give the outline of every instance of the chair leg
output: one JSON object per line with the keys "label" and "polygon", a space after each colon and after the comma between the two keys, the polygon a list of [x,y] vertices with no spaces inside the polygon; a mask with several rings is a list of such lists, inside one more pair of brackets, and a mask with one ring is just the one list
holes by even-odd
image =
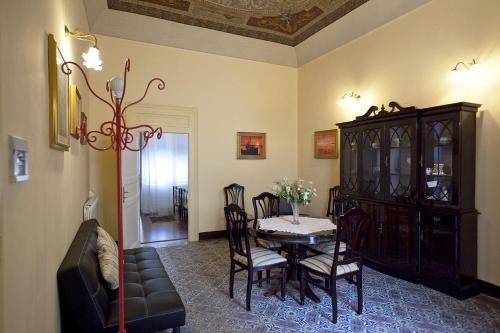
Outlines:
{"label": "chair leg", "polygon": [[234,296],[233,292],[234,288],[234,284],[235,268],[235,264],[232,260],[231,262],[230,271],[229,289],[230,298],[233,298]]}
{"label": "chair leg", "polygon": [[261,288],[262,286],[262,271],[258,271],[258,287]]}
{"label": "chair leg", "polygon": [[362,280],[362,272],[361,270],[356,274],[357,292],[357,297],[358,301],[357,312],[358,315],[362,314],[363,308],[363,299]]}
{"label": "chair leg", "polygon": [[172,333],[180,333],[180,327],[175,327],[172,329]]}
{"label": "chair leg", "polygon": [[251,311],[251,295],[253,280],[253,271],[250,269],[249,268],[248,275],[247,287],[246,298],[246,309],[247,311]]}
{"label": "chair leg", "polygon": [[304,305],[305,297],[305,273],[306,273],[302,266],[299,266],[300,285],[300,305]]}
{"label": "chair leg", "polygon": [[286,297],[286,277],[287,273],[286,271],[286,267],[282,267],[284,268],[281,268],[281,297],[282,301],[284,301]]}
{"label": "chair leg", "polygon": [[270,284],[271,282],[271,272],[268,268],[268,270],[266,270],[266,280],[267,284]]}
{"label": "chair leg", "polygon": [[337,313],[338,309],[337,308],[337,297],[336,284],[336,280],[334,277],[331,282],[331,288],[330,292],[332,300],[332,321],[335,325],[337,322]]}

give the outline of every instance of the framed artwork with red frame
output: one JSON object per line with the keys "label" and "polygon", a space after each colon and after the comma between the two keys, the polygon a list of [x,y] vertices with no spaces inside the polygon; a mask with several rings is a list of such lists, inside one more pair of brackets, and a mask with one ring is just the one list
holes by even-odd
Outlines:
{"label": "framed artwork with red frame", "polygon": [[266,159],[266,133],[250,132],[237,132],[237,159]]}
{"label": "framed artwork with red frame", "polygon": [[334,159],[338,158],[338,129],[331,129],[333,130],[318,131],[314,133],[314,157],[318,159]]}

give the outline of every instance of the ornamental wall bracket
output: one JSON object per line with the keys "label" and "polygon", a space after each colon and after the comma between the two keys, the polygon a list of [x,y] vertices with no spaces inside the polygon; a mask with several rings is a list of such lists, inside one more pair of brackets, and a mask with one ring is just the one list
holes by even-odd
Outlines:
{"label": "ornamental wall bracket", "polygon": [[388,105],[390,109],[388,111],[382,103],[382,105],[380,109],[376,106],[372,106],[367,110],[365,114],[356,117],[356,120],[359,120],[368,119],[370,116],[375,117],[381,116],[397,112],[410,112],[416,110],[416,106],[404,107],[402,106],[398,103],[394,101],[391,101]]}

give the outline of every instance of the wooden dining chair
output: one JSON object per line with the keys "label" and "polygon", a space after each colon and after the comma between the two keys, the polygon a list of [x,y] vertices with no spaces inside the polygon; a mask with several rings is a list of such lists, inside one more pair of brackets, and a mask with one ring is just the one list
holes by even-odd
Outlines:
{"label": "wooden dining chair", "polygon": [[183,220],[187,220],[189,211],[188,206],[188,190],[185,188],[179,188],[179,208],[180,218]]}
{"label": "wooden dining chair", "polygon": [[[350,196],[340,194],[336,189],[338,186],[330,189],[330,197],[328,207],[327,216],[331,219],[334,224],[337,224],[340,217],[345,215],[349,210],[357,207],[357,202],[353,200]],[[335,242],[326,242],[319,244],[308,246],[308,250],[316,254],[333,254],[335,247]],[[346,244],[341,239],[340,248],[341,253],[345,252],[346,248]]]}
{"label": "wooden dining chair", "polygon": [[242,210],[246,210],[245,209],[244,195],[245,187],[236,183],[232,183],[224,188],[225,200],[225,207],[229,206],[231,204],[237,204]]}
{"label": "wooden dining chair", "polygon": [[[305,297],[305,283],[311,283],[322,289],[330,295],[332,299],[332,322],[337,323],[337,300],[336,281],[340,279],[345,279],[357,286],[357,314],[361,314],[363,309],[362,273],[364,248],[364,241],[369,221],[368,215],[362,209],[357,208],[349,210],[345,215],[340,217],[338,222],[336,233],[335,250],[333,254],[323,254],[307,258],[300,261],[300,302],[303,306]],[[341,243],[340,239],[345,239],[346,246],[346,250],[344,254],[340,254],[340,247]],[[321,285],[321,280],[311,278],[308,273],[323,277],[325,282]]]}
{"label": "wooden dining chair", "polygon": [[173,186],[172,189],[173,210],[173,216],[175,216],[176,212],[176,210],[180,213],[179,207],[180,209],[180,204],[179,187],[177,186]]}
{"label": "wooden dining chair", "polygon": [[[252,200],[254,211],[254,222],[253,226],[256,230],[259,217],[260,218],[267,218],[276,217],[280,215],[280,199],[275,195],[271,193],[267,192],[263,192],[257,196],[252,198]],[[255,241],[257,245],[270,249],[275,250],[279,250],[283,245],[279,242],[275,242],[262,239],[255,237]]]}
{"label": "wooden dining chair", "polygon": [[332,218],[335,214],[334,213],[334,200],[338,199],[341,197],[341,193],[340,186],[337,185],[329,189],[329,195],[327,211],[326,217]]}
{"label": "wooden dining chair", "polygon": [[[251,247],[249,239],[247,215],[237,204],[232,204],[224,208],[225,215],[229,229],[230,267],[230,273],[229,290],[230,298],[234,298],[234,274],[243,271],[248,271],[246,298],[246,310],[251,311],[251,296],[252,286],[255,282],[262,286],[262,271],[269,271],[273,269],[280,269],[280,274],[274,277],[268,277],[271,279],[280,279],[281,283],[281,298],[283,302],[286,296],[286,275],[287,259],[273,251],[260,247]],[[254,272],[260,273],[258,279],[254,281]],[[239,269],[235,269],[238,265]]]}

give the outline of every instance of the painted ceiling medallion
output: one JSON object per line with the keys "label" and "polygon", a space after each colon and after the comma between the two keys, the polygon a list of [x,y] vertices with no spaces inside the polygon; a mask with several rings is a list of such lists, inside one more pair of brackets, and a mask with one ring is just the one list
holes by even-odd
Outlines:
{"label": "painted ceiling medallion", "polygon": [[109,8],[116,10],[148,16],[176,22],[274,42],[291,46],[296,45],[370,0],[107,0]]}

